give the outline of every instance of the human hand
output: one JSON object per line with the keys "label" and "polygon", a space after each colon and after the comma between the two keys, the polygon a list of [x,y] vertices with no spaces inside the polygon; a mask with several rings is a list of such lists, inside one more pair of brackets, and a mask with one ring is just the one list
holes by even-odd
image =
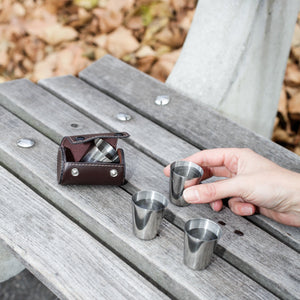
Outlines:
{"label": "human hand", "polygon": [[[185,189],[183,196],[186,201],[190,203],[210,203],[211,207],[216,211],[220,211],[223,205],[222,198],[230,198],[228,203],[231,210],[237,215],[248,216],[258,212],[281,223],[292,226],[300,226],[300,174],[290,171],[279,166],[249,149],[227,148],[229,149],[218,149],[204,150],[184,159],[184,160],[191,161],[199,165],[203,168],[204,172],[203,180],[213,176],[229,178],[212,183],[201,184]],[[165,175],[169,177],[170,171],[169,165],[164,170]]]}

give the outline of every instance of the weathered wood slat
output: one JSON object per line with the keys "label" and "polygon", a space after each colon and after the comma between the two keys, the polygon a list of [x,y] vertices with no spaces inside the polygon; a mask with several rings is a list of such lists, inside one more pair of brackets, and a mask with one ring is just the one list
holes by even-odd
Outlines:
{"label": "weathered wood slat", "polygon": [[[114,100],[98,90],[93,88],[88,84],[73,76],[63,76],[40,80],[38,84],[49,90],[54,94],[63,99],[69,104],[76,107],[76,109],[86,114],[92,119],[96,121],[100,124],[115,131],[128,131],[131,135],[131,140],[136,147],[155,159],[166,165],[172,160],[176,160],[178,157],[184,157],[200,150],[198,148],[184,141],[175,135],[166,130],[122,104]],[[128,114],[133,118],[129,121],[125,122],[118,120],[116,116],[120,112],[124,112]],[[84,99],[82,98],[84,94]]]}
{"label": "weathered wood slat", "polygon": [[[66,102],[84,113],[97,122],[106,126],[115,131],[122,131],[127,130],[132,133],[130,141],[138,148],[143,150],[147,154],[152,154],[152,157],[163,164],[179,159],[197,151],[198,149],[182,140],[171,134],[167,136],[164,129],[160,127],[158,128],[152,125],[153,123],[146,120],[127,108],[134,119],[124,123],[115,119],[115,112],[125,110],[123,105],[104,95],[99,91],[93,88],[82,81],[72,76],[65,76],[63,77],[57,77],[43,80],[39,83],[47,89],[61,98]],[[260,215],[251,216],[251,220],[296,250],[300,252],[300,229],[282,225],[270,219]],[[109,107],[110,112],[108,113],[103,107]]]}
{"label": "weathered wood slat", "polygon": [[[172,295],[180,299],[203,299],[220,298],[224,299],[231,298],[247,299],[255,297],[259,299],[274,298],[272,294],[217,256],[214,256],[212,265],[204,272],[195,272],[184,266],[182,262],[183,248],[183,232],[170,223],[164,220],[160,236],[153,240],[145,242],[137,239],[132,233],[131,214],[131,198],[129,194],[118,187],[92,186],[61,186],[56,183],[56,157],[57,145],[12,114],[0,108],[1,125],[0,130],[5,133],[0,149],[1,160],[10,169],[53,202],[58,207],[74,218],[136,267],[163,287]],[[32,149],[23,149],[16,147],[15,142],[21,135],[33,138],[38,143]]]}
{"label": "weathered wood slat", "polygon": [[[286,289],[283,278],[290,278],[285,272],[291,272],[291,276],[294,276],[294,267],[298,257],[296,253],[256,227],[242,218],[234,215],[227,209],[225,209],[220,213],[212,212],[208,206],[204,205],[196,205],[185,208],[180,208],[170,205],[168,211],[168,218],[180,226],[187,220],[193,216],[201,216],[208,217],[216,221],[223,220],[228,224],[223,228],[225,238],[220,241],[221,248],[218,251],[218,253],[242,270],[257,280],[257,277],[267,287],[282,295],[287,292],[285,290],[282,294],[279,290]],[[168,186],[167,181],[162,175],[161,166],[152,160],[128,145],[124,143],[123,147],[125,151],[128,169],[133,167],[132,177],[129,180],[132,186],[138,189],[155,189],[167,195]],[[57,100],[54,96],[48,95],[47,102],[40,97],[40,101],[45,104],[39,108],[39,112],[32,108],[30,102],[24,105],[22,96],[16,92],[19,89],[15,88],[5,92],[7,100],[10,99],[11,106],[16,105],[15,111],[19,110],[22,118],[35,124],[39,128],[39,122],[44,122],[44,127],[48,127],[47,132],[51,137],[52,127],[57,129],[57,121],[53,120],[50,122],[41,118],[46,112],[51,115],[55,114],[46,103],[51,99],[55,104],[56,118],[60,120],[59,111],[68,111],[69,116],[78,116],[78,112],[72,108]],[[280,262],[281,260],[280,253],[286,253],[290,260],[291,270],[286,264],[286,269],[281,267]],[[245,237],[238,237],[233,231],[240,230],[245,233]],[[82,114],[80,120],[86,125],[88,119]],[[95,122],[89,131],[96,130],[98,125]],[[73,134],[80,134],[77,129],[73,128]],[[278,251],[276,253],[271,251],[275,246]],[[296,283],[288,282],[287,285],[295,285]],[[4,97],[1,98],[3,103],[7,102]],[[34,88],[33,84],[30,89],[30,94]],[[274,260],[278,260],[278,264],[274,264]],[[64,128],[60,129],[63,135]],[[57,131],[53,130],[53,136]],[[5,91],[1,89],[2,95]],[[33,94],[27,97],[32,98]],[[127,185],[123,187],[127,190]]]}
{"label": "weathered wood slat", "polygon": [[30,271],[34,274],[60,298],[65,299],[139,299],[168,298],[118,257],[98,242],[82,229],[48,203],[6,170],[0,166],[0,180],[1,184],[0,203],[0,237],[19,258]]}
{"label": "weathered wood slat", "polygon": [[[182,95],[158,81],[111,56],[107,55],[100,60],[94,63],[80,73],[80,77],[107,94],[112,96],[117,99],[122,103],[133,109],[198,147],[203,148],[236,147],[247,147],[272,160],[282,166],[295,171],[300,172],[300,158],[295,154],[274,143],[271,141],[248,130],[225,118],[206,105],[200,103],[196,103],[192,100]],[[169,95],[171,99],[169,104],[163,107],[155,105],[154,101],[157,95]]]}
{"label": "weathered wood slat", "polygon": [[[72,76],[65,76],[63,77],[56,77],[42,80],[38,83],[61,98],[66,102],[81,111],[100,124],[102,124],[114,131],[129,131],[132,135],[130,141],[136,147],[160,162],[165,165],[170,162],[189,155],[198,151],[198,149],[150,121],[140,115],[97,90],[84,82]],[[250,218],[255,223],[266,229],[281,240],[289,245],[300,252],[300,230],[296,228],[281,225],[274,221],[260,215],[256,215]],[[121,122],[116,119],[116,112],[125,111],[131,115],[133,119],[127,122]]]}

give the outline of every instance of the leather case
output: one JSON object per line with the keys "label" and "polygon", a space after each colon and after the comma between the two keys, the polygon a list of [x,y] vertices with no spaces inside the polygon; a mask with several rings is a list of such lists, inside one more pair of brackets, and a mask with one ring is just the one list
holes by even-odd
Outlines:
{"label": "leather case", "polygon": [[[82,184],[91,185],[120,185],[124,184],[125,178],[125,159],[123,149],[117,149],[117,142],[119,138],[126,138],[130,135],[124,131],[119,133],[113,133],[95,134],[72,136],[67,136],[63,138],[59,147],[57,159],[57,179],[59,184],[67,185],[69,184],[84,185]],[[107,162],[82,162],[80,161],[87,152],[95,145],[93,140],[100,138],[107,142],[116,149],[119,157],[119,163]]]}

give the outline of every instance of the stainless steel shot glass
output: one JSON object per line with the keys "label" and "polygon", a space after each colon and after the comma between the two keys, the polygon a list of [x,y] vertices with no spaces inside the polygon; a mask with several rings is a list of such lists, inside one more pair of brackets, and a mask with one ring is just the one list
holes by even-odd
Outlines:
{"label": "stainless steel shot glass", "polygon": [[159,227],[162,221],[164,210],[167,206],[168,202],[168,199],[160,193],[153,191],[140,191],[132,196],[132,203],[133,225],[133,231],[136,237],[143,240],[150,240],[154,238],[157,234],[159,230]]}
{"label": "stainless steel shot glass", "polygon": [[99,138],[94,140],[95,146],[80,160],[83,162],[119,162],[119,158],[117,152],[110,144],[103,140]]}
{"label": "stainless steel shot glass", "polygon": [[190,205],[183,198],[183,192],[185,188],[195,185],[199,183],[204,173],[202,168],[196,164],[192,162],[184,161],[176,161],[171,164],[170,169],[169,192],[170,202],[178,206],[185,206]]}
{"label": "stainless steel shot glass", "polygon": [[185,223],[184,232],[184,264],[190,268],[196,270],[203,270],[210,264],[213,252],[218,241],[221,235],[221,229],[219,225],[212,221],[208,219],[202,218],[197,219],[191,219]]}

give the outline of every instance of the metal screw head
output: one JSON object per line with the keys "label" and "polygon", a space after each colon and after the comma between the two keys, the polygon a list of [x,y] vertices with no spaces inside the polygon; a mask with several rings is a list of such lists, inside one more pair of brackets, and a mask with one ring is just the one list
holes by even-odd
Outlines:
{"label": "metal screw head", "polygon": [[30,148],[34,146],[35,145],[35,141],[31,139],[27,138],[22,138],[17,141],[17,146],[21,147],[22,148]]}
{"label": "metal screw head", "polygon": [[115,169],[111,169],[110,171],[110,175],[111,177],[115,177],[118,176],[118,171]]}
{"label": "metal screw head", "polygon": [[124,113],[118,113],[117,115],[117,119],[121,121],[127,121],[131,120],[132,116],[131,118],[131,115]]}
{"label": "metal screw head", "polygon": [[155,100],[155,104],[161,106],[167,105],[169,103],[170,99],[169,95],[160,95],[158,96],[157,96]]}
{"label": "metal screw head", "polygon": [[79,174],[79,170],[76,168],[72,168],[71,172],[72,176],[78,176]]}

